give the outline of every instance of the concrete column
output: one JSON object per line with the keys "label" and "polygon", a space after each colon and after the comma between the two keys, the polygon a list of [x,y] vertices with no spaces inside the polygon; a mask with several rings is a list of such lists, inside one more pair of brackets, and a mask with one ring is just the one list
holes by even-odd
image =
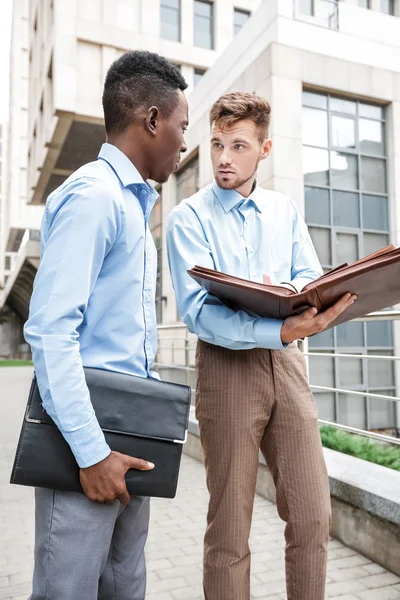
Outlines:
{"label": "concrete column", "polygon": [[141,31],[144,38],[148,37],[155,38],[159,38],[160,28],[160,4],[159,0],[141,0]]}
{"label": "concrete column", "polygon": [[181,65],[181,73],[182,75],[185,79],[188,85],[188,87],[185,93],[187,96],[190,94],[194,87],[194,67],[193,67],[189,65],[183,65],[185,64]]}
{"label": "concrete column", "polygon": [[271,131],[270,135],[273,142],[272,151],[270,157],[261,163],[259,169],[259,176],[260,184],[271,189],[290,194],[299,207],[301,214],[304,214],[304,189],[302,166],[302,91],[301,68],[292,60],[289,67],[287,62],[289,58],[284,47],[274,46],[270,55],[270,68],[272,75],[256,91],[270,102],[272,110]]}
{"label": "concrete column", "polygon": [[214,49],[218,52],[222,52],[227,47],[234,37],[234,4],[232,0],[220,1],[214,1]]}
{"label": "concrete column", "polygon": [[181,0],[181,43],[192,47],[194,38],[194,4],[193,0]]}

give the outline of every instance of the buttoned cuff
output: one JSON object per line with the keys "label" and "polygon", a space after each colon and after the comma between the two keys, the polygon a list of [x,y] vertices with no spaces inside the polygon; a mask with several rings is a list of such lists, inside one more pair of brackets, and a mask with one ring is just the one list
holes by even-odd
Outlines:
{"label": "buttoned cuff", "polygon": [[92,466],[105,459],[111,452],[111,450],[106,441],[103,432],[100,427],[95,415],[88,424],[77,430],[68,432],[61,431],[64,438],[69,445],[80,468],[86,468]]}
{"label": "buttoned cuff", "polygon": [[287,345],[282,343],[281,338],[281,329],[283,324],[283,320],[263,318],[260,318],[255,320],[254,331],[257,347],[261,348],[277,350],[282,350],[286,349]]}

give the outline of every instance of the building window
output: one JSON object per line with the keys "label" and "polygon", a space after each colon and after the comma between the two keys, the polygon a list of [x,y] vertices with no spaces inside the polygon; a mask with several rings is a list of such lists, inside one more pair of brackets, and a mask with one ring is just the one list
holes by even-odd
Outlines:
{"label": "building window", "polygon": [[[318,255],[325,272],[344,262],[352,262],[389,244],[389,224],[385,132],[385,109],[381,106],[305,91],[303,95],[303,158],[305,193],[305,218]],[[355,357],[339,359],[310,356],[310,382],[315,385],[394,395],[394,367],[390,361],[368,360]],[[353,322],[344,324],[309,339],[310,351],[364,354],[393,354],[393,342],[392,323],[386,322]],[[363,428],[382,428],[394,426],[394,403],[370,399],[360,396],[326,392],[315,394],[321,418]]]}
{"label": "building window", "polygon": [[314,11],[314,0],[299,0],[299,12],[304,15],[310,16],[314,16],[315,12]]}
{"label": "building window", "polygon": [[207,71],[203,69],[197,69],[197,67],[194,71],[194,86],[196,86],[199,82],[205,73]]}
{"label": "building window", "polygon": [[199,191],[199,159],[197,155],[184,167],[177,173],[176,186],[177,204],[182,200],[188,198]]}
{"label": "building window", "polygon": [[394,16],[395,12],[394,0],[380,0],[380,10],[382,13]]}
{"label": "building window", "polygon": [[159,192],[159,196],[156,201],[149,218],[149,226],[155,245],[157,252],[157,264],[156,287],[155,299],[156,309],[156,318],[158,324],[162,323],[162,243],[162,197],[161,188],[157,190]]}
{"label": "building window", "polygon": [[214,49],[214,36],[213,29],[214,31],[213,18],[213,3],[202,0],[195,0],[194,5],[194,42],[196,46],[208,49]]}
{"label": "building window", "polygon": [[236,36],[237,34],[241,29],[242,28],[249,18],[251,13],[250,12],[234,8],[234,35]]}
{"label": "building window", "polygon": [[358,6],[364,8],[369,9],[371,8],[370,4],[370,0],[358,0]]}
{"label": "building window", "polygon": [[160,36],[164,39],[175,41],[181,41],[181,11],[180,0],[161,0],[160,11],[160,16],[161,20],[160,27]]}

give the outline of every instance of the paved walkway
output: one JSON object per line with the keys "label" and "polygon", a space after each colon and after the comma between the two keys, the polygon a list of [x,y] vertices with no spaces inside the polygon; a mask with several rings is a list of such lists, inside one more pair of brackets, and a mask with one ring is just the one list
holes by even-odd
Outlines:
{"label": "paved walkway", "polygon": [[[202,600],[201,573],[202,540],[207,502],[207,496],[203,465],[184,456],[178,494],[175,500],[153,500],[151,526],[147,549],[148,571],[148,589],[147,600]],[[0,369],[0,600],[26,600],[29,594],[32,568],[33,534],[33,490],[7,484],[30,378],[30,369]],[[400,599],[400,579],[337,541],[331,540],[329,550],[327,589],[327,598],[334,600],[385,600]],[[277,516],[275,506],[261,497],[256,497],[251,542],[253,554],[252,567],[252,599],[285,600],[283,534],[283,524]]]}

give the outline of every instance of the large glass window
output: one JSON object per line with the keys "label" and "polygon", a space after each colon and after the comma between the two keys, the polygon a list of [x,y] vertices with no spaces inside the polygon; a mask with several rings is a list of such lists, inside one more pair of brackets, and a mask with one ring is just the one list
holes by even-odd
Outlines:
{"label": "large glass window", "polygon": [[181,41],[181,5],[180,7],[181,0],[161,0],[160,9],[160,17],[161,21],[160,26],[160,36],[164,39],[175,41]]}
{"label": "large glass window", "polygon": [[[311,237],[325,272],[344,262],[352,262],[389,244],[389,224],[385,138],[385,112],[384,107],[306,91],[303,94],[303,165],[305,189],[305,215]],[[310,382],[315,385],[391,395],[395,393],[393,365],[390,361],[363,359],[346,359],[310,356]],[[360,322],[347,323],[309,339],[309,351],[361,354],[393,354],[392,324],[387,321],[366,323]],[[377,428],[394,426],[394,403],[372,400],[362,396],[324,392],[315,394],[321,418],[360,427]]]}
{"label": "large glass window", "polygon": [[162,298],[163,300],[162,291],[162,200],[161,187],[158,191],[160,195],[157,200],[150,215],[149,226],[157,251],[157,265],[156,288],[155,300],[156,306],[156,316],[158,325],[162,323]]}
{"label": "large glass window", "polygon": [[394,0],[380,0],[380,11],[383,13],[394,16],[395,12]]}
{"label": "large glass window", "polygon": [[199,160],[197,155],[179,171],[176,176],[176,183],[177,205],[182,200],[188,198],[194,194],[199,190]]}
{"label": "large glass window", "polygon": [[195,0],[194,5],[194,42],[196,46],[208,49],[213,49],[214,45],[214,35],[213,12],[213,3],[202,0]]}
{"label": "large glass window", "polygon": [[300,13],[305,15],[312,16],[314,15],[314,0],[300,0],[299,5],[299,7]]}
{"label": "large glass window", "polygon": [[251,13],[250,12],[235,8],[234,11],[234,36],[238,33],[249,18]]}

